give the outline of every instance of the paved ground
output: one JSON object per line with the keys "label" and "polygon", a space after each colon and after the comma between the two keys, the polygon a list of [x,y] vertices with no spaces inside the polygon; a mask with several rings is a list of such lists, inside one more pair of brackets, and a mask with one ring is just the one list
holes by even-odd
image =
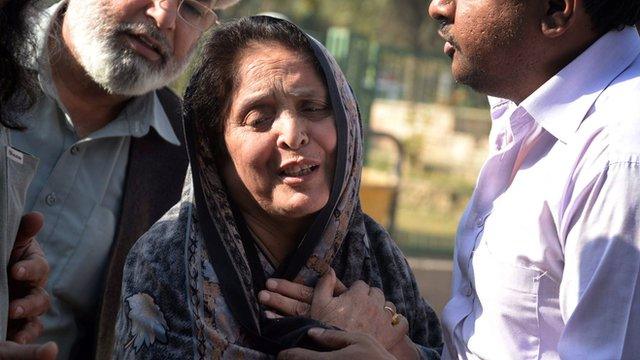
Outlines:
{"label": "paved ground", "polygon": [[452,262],[449,260],[421,258],[407,258],[408,261],[413,271],[419,286],[422,295],[431,305],[437,312],[439,316],[450,295]]}

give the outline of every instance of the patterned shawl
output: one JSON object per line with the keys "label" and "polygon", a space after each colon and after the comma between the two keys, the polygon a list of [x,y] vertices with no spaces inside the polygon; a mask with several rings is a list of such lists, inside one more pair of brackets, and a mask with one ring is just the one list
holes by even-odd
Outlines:
{"label": "patterned shawl", "polygon": [[[140,238],[128,256],[124,272],[122,299],[117,325],[117,339],[114,352],[118,358],[262,358],[277,354],[279,350],[292,346],[309,346],[304,338],[305,329],[320,324],[308,319],[267,320],[257,300],[257,291],[265,284],[257,284],[246,246],[255,246],[252,239],[248,239],[233,211],[210,149],[214,148],[203,121],[191,115],[188,89],[185,101],[185,131],[191,166],[185,184],[181,201]],[[274,269],[258,250],[259,263],[266,274],[313,286],[326,270],[332,267],[347,286],[359,279],[382,289],[385,295],[409,321],[411,339],[420,346],[424,358],[437,358],[441,342],[440,328],[435,313],[421,298],[413,275],[405,259],[386,231],[361,211],[358,195],[362,164],[362,128],[356,100],[344,76],[334,59],[320,43],[310,37],[311,44],[327,84],[337,128],[336,170],[328,204],[320,211],[296,250],[278,269]]]}

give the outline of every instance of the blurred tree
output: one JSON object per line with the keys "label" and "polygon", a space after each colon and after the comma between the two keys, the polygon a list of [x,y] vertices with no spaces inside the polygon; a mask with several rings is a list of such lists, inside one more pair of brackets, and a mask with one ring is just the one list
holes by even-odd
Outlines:
{"label": "blurred tree", "polygon": [[427,53],[436,52],[440,55],[442,43],[437,33],[438,23],[429,17],[427,11],[428,5],[428,1],[422,0],[393,0],[385,2],[386,7],[391,15],[388,19],[388,24],[380,25],[381,34],[381,38],[386,34],[392,37],[390,40],[397,41],[398,37],[402,39],[402,44],[415,52]]}
{"label": "blurred tree", "polygon": [[383,44],[396,46],[412,51],[422,53],[438,52],[441,45],[436,33],[437,23],[428,17],[427,10],[428,2],[424,0],[296,0],[242,0],[239,4],[226,11],[223,17],[237,17],[257,14],[263,12],[272,11],[282,13],[307,30],[319,34],[325,34],[327,29],[332,26],[344,26],[355,32],[375,40]]}

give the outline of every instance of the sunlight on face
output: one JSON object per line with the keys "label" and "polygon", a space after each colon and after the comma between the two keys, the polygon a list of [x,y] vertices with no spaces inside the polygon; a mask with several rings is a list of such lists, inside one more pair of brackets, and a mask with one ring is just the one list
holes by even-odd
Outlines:
{"label": "sunlight on face", "polygon": [[69,34],[72,50],[85,70],[94,81],[108,91],[115,94],[137,96],[167,85],[183,72],[189,62],[201,33],[176,17],[177,3],[170,9],[164,2],[151,5],[148,1],[134,0],[129,1],[115,0],[71,0],[65,16],[65,23],[69,23]]}
{"label": "sunlight on face", "polygon": [[335,153],[337,138],[334,118],[326,87],[313,63],[300,54],[275,43],[248,46],[242,53],[238,68],[239,85],[233,96],[228,118],[225,123],[224,140],[231,160],[224,165],[223,176],[233,198],[242,208],[255,207],[256,202],[268,215],[286,219],[301,218],[317,213],[328,202],[335,165]]}

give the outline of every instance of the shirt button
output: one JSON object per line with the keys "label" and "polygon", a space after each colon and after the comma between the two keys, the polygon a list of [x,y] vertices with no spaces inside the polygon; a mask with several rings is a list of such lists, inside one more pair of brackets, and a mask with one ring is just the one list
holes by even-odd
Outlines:
{"label": "shirt button", "polygon": [[55,193],[51,192],[53,193],[49,193],[45,198],[45,201],[47,205],[51,206],[55,205],[55,204],[57,200]]}
{"label": "shirt button", "polygon": [[80,151],[80,147],[77,145],[73,145],[70,150],[71,155],[75,155]]}

